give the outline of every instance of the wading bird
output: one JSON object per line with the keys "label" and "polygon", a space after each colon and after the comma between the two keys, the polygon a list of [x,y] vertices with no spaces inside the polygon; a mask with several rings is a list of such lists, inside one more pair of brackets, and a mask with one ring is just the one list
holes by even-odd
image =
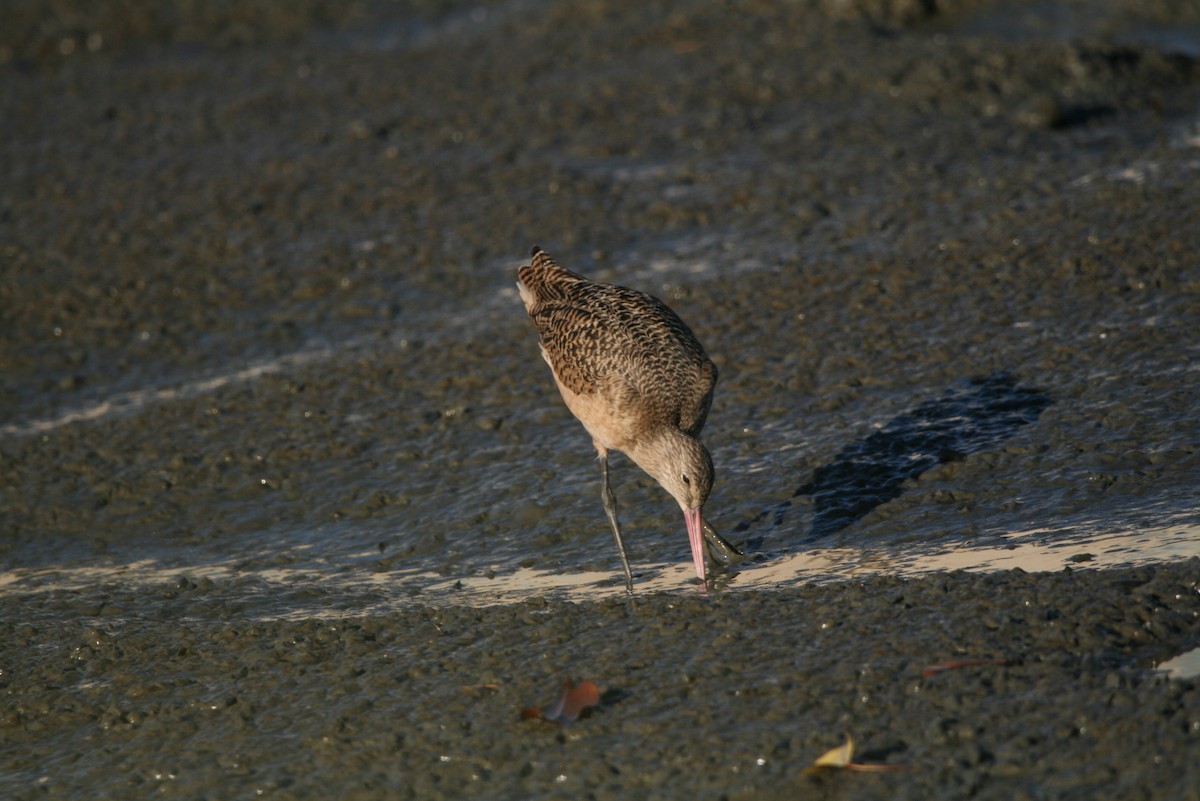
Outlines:
{"label": "wading bird", "polygon": [[632,593],[632,575],[618,520],[616,499],[609,482],[608,454],[611,449],[625,453],[674,497],[683,510],[696,572],[703,587],[706,577],[704,541],[708,542],[716,558],[727,563],[739,552],[702,521],[702,509],[713,484],[712,457],[698,438],[709,411],[718,370],[690,329],[661,301],[637,290],[593,281],[559,266],[546,252],[534,246],[530,264],[519,268],[517,285],[524,305],[538,332],[542,356],[549,365],[567,407],[589,432],[598,453],[603,475],[602,498],[624,569],[627,590]]}

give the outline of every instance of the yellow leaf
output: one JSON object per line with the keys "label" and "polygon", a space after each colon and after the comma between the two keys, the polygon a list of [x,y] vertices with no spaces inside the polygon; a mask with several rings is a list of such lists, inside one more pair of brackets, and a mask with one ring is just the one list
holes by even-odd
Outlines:
{"label": "yellow leaf", "polygon": [[846,736],[846,742],[842,745],[828,751],[821,756],[813,763],[815,767],[824,767],[843,768],[852,763],[854,747],[852,738],[848,733]]}

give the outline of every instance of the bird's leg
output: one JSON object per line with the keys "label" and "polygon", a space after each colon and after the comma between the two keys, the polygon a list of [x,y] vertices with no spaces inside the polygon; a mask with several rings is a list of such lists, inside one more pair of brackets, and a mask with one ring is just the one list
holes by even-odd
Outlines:
{"label": "bird's leg", "polygon": [[603,478],[602,501],[613,531],[616,544],[622,563],[625,575],[627,591],[631,596],[633,592],[633,583],[632,574],[620,530],[617,514],[617,505],[615,496],[610,486],[608,465],[607,450],[598,449]]}

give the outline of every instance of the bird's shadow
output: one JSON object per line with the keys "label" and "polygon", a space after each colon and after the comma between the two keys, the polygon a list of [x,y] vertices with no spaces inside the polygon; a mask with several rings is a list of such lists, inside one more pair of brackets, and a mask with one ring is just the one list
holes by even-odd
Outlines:
{"label": "bird's shadow", "polygon": [[[905,481],[915,478],[938,464],[961,460],[967,456],[996,446],[1036,419],[1053,402],[1049,395],[1038,389],[1019,385],[1015,377],[1005,371],[981,378],[973,378],[897,417],[864,439],[848,444],[828,463],[817,468],[809,481],[797,488],[791,498],[761,511],[757,516],[736,526],[734,532],[746,532],[769,520],[771,529],[782,524],[796,497],[812,497],[812,529],[802,542],[812,542],[845,529],[875,508],[903,494]],[[754,549],[761,538],[755,537],[746,544]]]}

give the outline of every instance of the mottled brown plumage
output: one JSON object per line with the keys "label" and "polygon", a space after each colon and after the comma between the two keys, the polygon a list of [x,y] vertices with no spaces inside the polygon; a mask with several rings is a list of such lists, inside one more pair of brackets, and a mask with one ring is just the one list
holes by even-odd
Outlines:
{"label": "mottled brown plumage", "polygon": [[567,406],[590,433],[602,464],[604,480],[603,498],[626,573],[627,586],[632,590],[632,579],[617,520],[615,500],[608,482],[607,451],[618,450],[627,454],[676,498],[686,515],[696,571],[702,582],[705,577],[700,510],[711,489],[713,474],[711,458],[698,438],[710,408],[718,371],[690,329],[661,301],[645,293],[619,286],[595,282],[559,266],[548,254],[535,246],[530,264],[520,268],[518,287],[527,310],[539,334],[542,356],[549,365]]}

